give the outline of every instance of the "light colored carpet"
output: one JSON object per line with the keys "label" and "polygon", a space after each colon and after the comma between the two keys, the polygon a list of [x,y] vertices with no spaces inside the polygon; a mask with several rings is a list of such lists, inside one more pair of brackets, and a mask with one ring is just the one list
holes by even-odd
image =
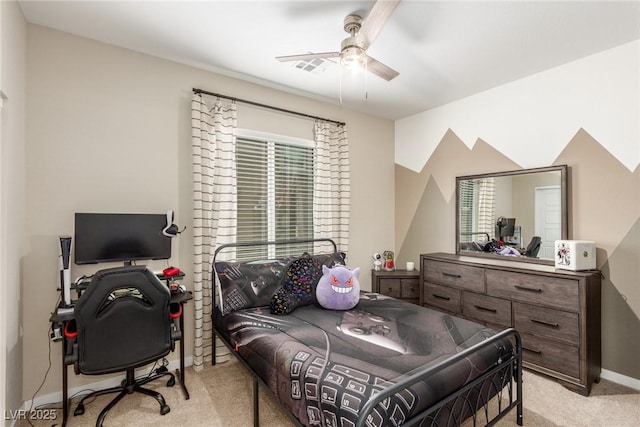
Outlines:
{"label": "light colored carpet", "polygon": [[[202,426],[213,427],[248,427],[253,425],[252,402],[252,379],[242,365],[235,359],[215,366],[206,366],[203,371],[196,373],[188,367],[186,381],[191,397],[187,401],[178,385],[169,389],[162,380],[149,384],[150,388],[160,391],[172,409],[168,414],[160,416],[158,403],[152,398],[138,394],[128,395],[111,410],[104,423],[105,427],[117,426],[194,427]],[[614,427],[637,426],[640,422],[640,391],[636,391],[605,380],[594,385],[591,396],[585,397],[569,391],[554,381],[525,371],[523,378],[524,398],[524,426],[549,427],[561,426],[574,427]],[[260,426],[265,427],[288,427],[294,425],[265,392],[261,390],[260,405]],[[73,417],[75,405],[71,407],[67,426],[71,427],[95,425],[95,421],[102,408],[111,400],[112,396],[103,396],[85,406],[85,415]],[[58,408],[58,419],[54,421],[32,421],[32,426],[43,427],[60,426],[62,413]],[[496,425],[502,427],[516,426],[515,409]],[[30,425],[22,420],[17,426],[25,427]]]}

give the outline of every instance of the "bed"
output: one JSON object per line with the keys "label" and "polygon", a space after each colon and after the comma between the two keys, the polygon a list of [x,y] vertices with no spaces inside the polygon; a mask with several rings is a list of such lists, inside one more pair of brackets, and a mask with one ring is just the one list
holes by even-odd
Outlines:
{"label": "bed", "polygon": [[[213,266],[215,307],[213,311],[213,361],[215,365],[215,339],[219,338],[254,376],[254,425],[259,425],[258,388],[261,383],[284,408],[295,425],[332,427],[428,426],[459,426],[466,422],[470,425],[493,425],[515,407],[517,424],[522,426],[522,365],[520,337],[513,328],[498,332],[476,323],[441,312],[363,290],[356,306],[350,310],[328,310],[307,301],[286,314],[272,314],[268,303],[280,284],[287,268],[301,254],[299,245],[314,250],[314,261],[327,266],[345,262],[332,240],[326,239],[242,243],[223,245],[216,249]],[[219,254],[227,249],[234,253],[248,247],[278,246],[295,248],[290,255],[264,260],[238,262],[233,260],[219,261]],[[317,248],[328,243],[330,250]]]}

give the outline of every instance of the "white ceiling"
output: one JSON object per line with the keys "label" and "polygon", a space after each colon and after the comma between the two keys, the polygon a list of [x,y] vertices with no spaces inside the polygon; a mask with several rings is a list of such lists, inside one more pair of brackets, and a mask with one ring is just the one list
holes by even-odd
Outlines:
{"label": "white ceiling", "polygon": [[[312,74],[276,60],[276,56],[315,52],[337,51],[347,34],[343,31],[343,19],[348,14],[359,13],[365,18],[374,1],[18,1],[27,21],[77,35],[202,68],[290,92],[338,104],[342,93],[342,106],[389,119],[402,118],[640,38],[640,1],[469,1],[402,1],[368,51],[369,55],[398,71],[401,75],[389,82],[371,74],[365,79],[363,74],[354,75],[333,64],[322,73]],[[224,88],[202,88],[224,94]]]}

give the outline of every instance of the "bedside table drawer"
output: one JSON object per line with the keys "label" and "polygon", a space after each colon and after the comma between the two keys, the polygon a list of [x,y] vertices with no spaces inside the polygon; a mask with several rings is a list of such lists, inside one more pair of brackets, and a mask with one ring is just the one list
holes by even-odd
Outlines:
{"label": "bedside table drawer", "polygon": [[461,314],[461,298],[462,292],[459,290],[431,283],[425,283],[424,290],[424,303],[428,305],[442,309],[457,314]]}
{"label": "bedside table drawer", "polygon": [[420,283],[418,278],[410,278],[405,279],[400,279],[401,297],[407,299],[420,299],[420,287],[419,283]]}
{"label": "bedside table drawer", "polygon": [[401,298],[402,293],[402,289],[401,280],[403,279],[393,278],[380,278],[379,281],[379,293],[395,298]]}
{"label": "bedside table drawer", "polygon": [[572,344],[579,345],[579,319],[578,314],[572,313],[515,302],[513,303],[514,321],[514,327],[518,330],[524,333],[529,333],[538,336],[545,336],[565,341]]}
{"label": "bedside table drawer", "polygon": [[372,270],[372,291],[394,298],[401,299],[404,301],[415,304],[420,304],[421,284],[419,277],[419,271],[415,270],[410,271],[402,270],[386,271]]}
{"label": "bedside table drawer", "polygon": [[579,306],[579,288],[577,280],[525,274],[503,271],[488,270],[486,273],[487,285],[487,293],[493,296],[501,297],[534,304],[539,304],[572,311],[576,311]]}
{"label": "bedside table drawer", "polygon": [[425,274],[425,280],[434,283],[455,286],[460,288],[477,292],[484,292],[485,288],[484,269],[479,267],[475,267],[456,264],[429,260],[425,260],[423,267]]}
{"label": "bedside table drawer", "polygon": [[493,297],[463,291],[462,296],[463,301],[462,308],[462,313],[467,317],[486,323],[490,323],[507,327],[511,327],[511,301]]}

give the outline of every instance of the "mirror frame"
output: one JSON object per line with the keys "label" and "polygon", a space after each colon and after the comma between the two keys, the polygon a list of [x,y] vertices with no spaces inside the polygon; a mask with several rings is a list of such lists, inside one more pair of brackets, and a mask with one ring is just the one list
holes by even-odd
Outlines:
{"label": "mirror frame", "polygon": [[569,238],[569,211],[568,197],[569,189],[569,169],[567,165],[560,165],[556,166],[516,170],[472,175],[460,176],[456,177],[455,235],[456,254],[462,256],[467,256],[496,259],[510,261],[524,262],[549,265],[555,265],[555,260],[533,258],[501,256],[491,253],[467,251],[460,251],[460,181],[462,180],[509,176],[548,172],[560,171],[561,199],[561,239],[565,240]]}

